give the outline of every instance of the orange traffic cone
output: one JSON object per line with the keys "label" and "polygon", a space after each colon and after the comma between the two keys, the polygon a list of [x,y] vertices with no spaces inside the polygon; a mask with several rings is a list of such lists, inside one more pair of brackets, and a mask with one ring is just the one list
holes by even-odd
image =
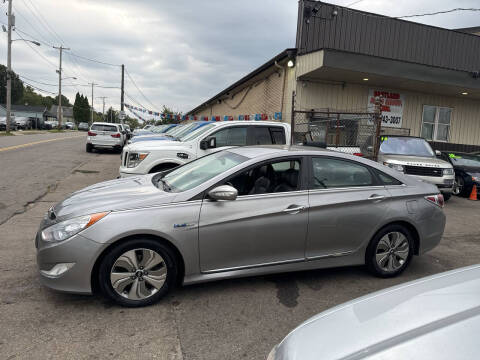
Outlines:
{"label": "orange traffic cone", "polygon": [[469,198],[469,200],[473,200],[475,201],[479,200],[477,198],[477,191],[476,184],[474,184],[470,195]]}

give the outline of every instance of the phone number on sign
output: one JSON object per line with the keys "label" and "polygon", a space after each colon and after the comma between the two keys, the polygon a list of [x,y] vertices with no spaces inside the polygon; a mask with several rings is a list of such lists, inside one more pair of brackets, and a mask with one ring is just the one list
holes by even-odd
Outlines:
{"label": "phone number on sign", "polygon": [[394,116],[386,115],[382,115],[382,123],[389,124],[393,124],[397,125],[401,124],[402,118],[401,116]]}

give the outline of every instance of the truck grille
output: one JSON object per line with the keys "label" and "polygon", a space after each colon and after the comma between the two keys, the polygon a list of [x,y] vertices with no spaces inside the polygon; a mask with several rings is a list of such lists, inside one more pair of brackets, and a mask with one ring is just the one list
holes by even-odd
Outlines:
{"label": "truck grille", "polygon": [[406,166],[404,167],[405,171],[405,174],[421,176],[442,177],[443,175],[443,170],[440,168],[423,167],[415,166]]}

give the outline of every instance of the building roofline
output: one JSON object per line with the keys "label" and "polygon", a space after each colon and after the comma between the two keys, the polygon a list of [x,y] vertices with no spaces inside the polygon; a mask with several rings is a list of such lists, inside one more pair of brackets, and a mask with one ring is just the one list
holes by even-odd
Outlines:
{"label": "building roofline", "polygon": [[355,9],[350,8],[346,6],[343,6],[319,0],[299,0],[301,1],[314,2],[331,6],[344,9],[344,10],[359,13],[361,13],[366,16],[371,16],[383,18],[391,20],[397,20],[397,21],[409,23],[425,27],[432,28],[449,31],[454,32],[461,33],[465,35],[478,37],[479,36],[472,33],[464,32],[461,30],[474,29],[475,27],[466,28],[458,29],[448,29],[443,27],[432,25],[416,22],[411,20],[407,20],[403,18],[389,16],[371,12]]}
{"label": "building roofline", "polygon": [[236,82],[201,104],[197,106],[193,109],[187,112],[186,115],[192,114],[196,112],[203,107],[208,105],[229,92],[243,83],[253,78],[260,73],[264,71],[272,66],[277,62],[282,60],[285,58],[291,58],[295,57],[297,50],[296,48],[287,48],[277,55],[262,65],[246,75]]}

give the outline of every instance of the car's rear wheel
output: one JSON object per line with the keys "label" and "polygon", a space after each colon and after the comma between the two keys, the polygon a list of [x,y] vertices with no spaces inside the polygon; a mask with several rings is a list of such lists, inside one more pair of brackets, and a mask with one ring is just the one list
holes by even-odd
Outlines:
{"label": "car's rear wheel", "polygon": [[174,286],[178,272],[174,254],[168,247],[152,239],[136,239],[124,243],[112,249],[103,259],[99,268],[99,288],[104,295],[122,306],[133,307],[138,307],[150,305],[160,300]]}
{"label": "car's rear wheel", "polygon": [[392,224],[381,229],[373,238],[367,248],[366,255],[366,265],[371,272],[377,276],[382,277],[392,277],[401,273],[408,266],[414,251],[414,242],[413,237],[408,229],[402,225]]}
{"label": "car's rear wheel", "polygon": [[92,144],[86,144],[86,152],[87,152],[91,153],[93,149],[93,148]]}

